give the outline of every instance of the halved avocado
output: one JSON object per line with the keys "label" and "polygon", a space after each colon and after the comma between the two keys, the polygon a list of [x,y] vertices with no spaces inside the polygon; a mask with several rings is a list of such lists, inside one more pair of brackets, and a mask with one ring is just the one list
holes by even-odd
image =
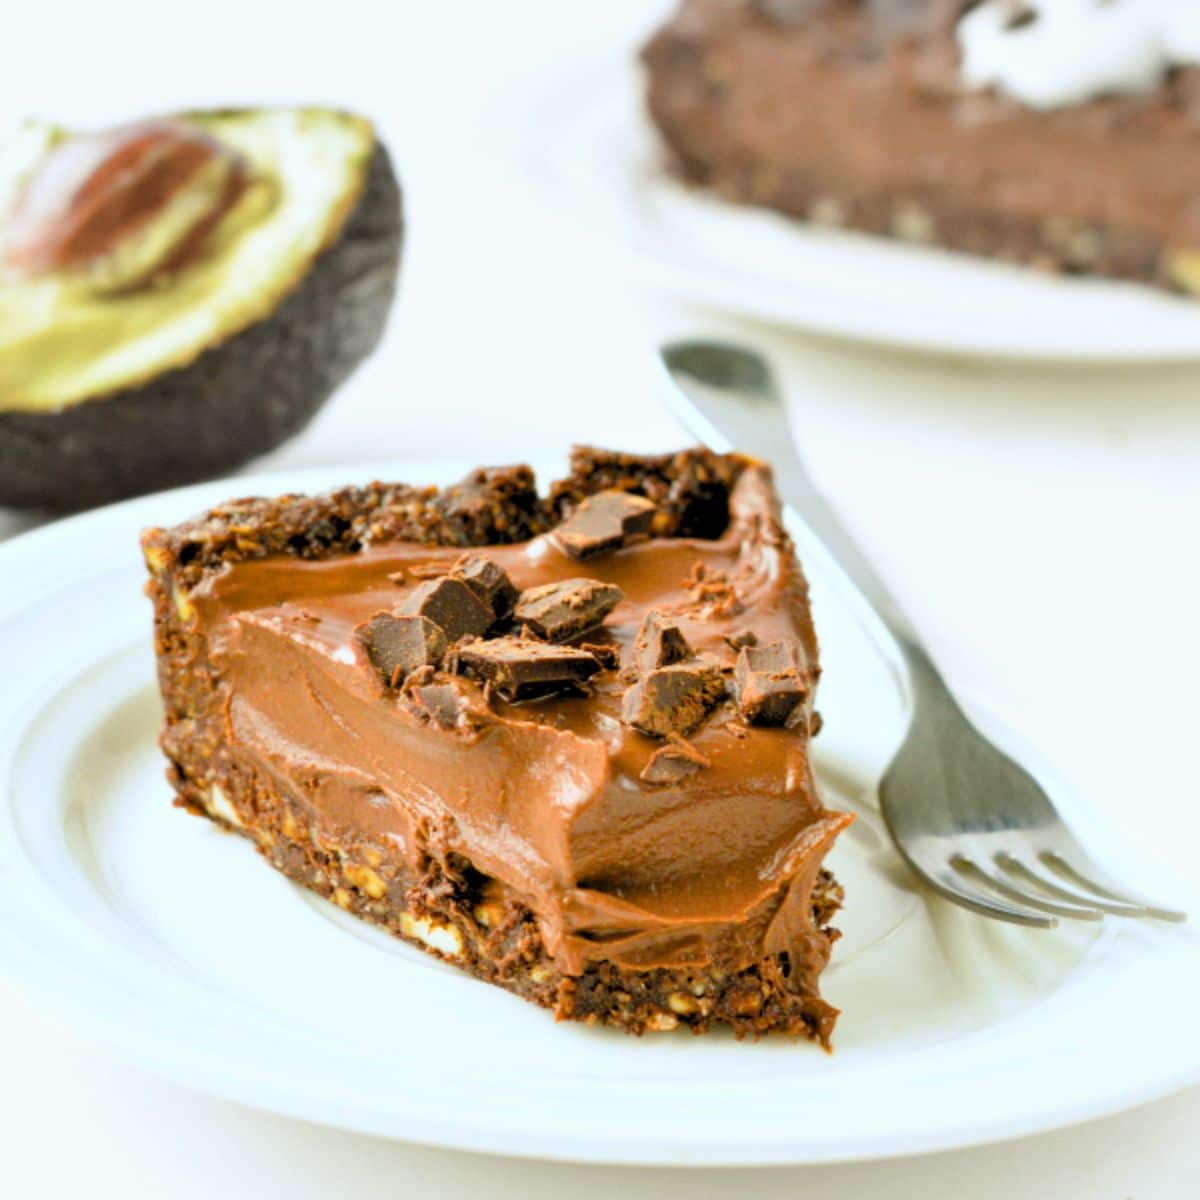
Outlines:
{"label": "halved avocado", "polygon": [[[217,475],[269,450],[304,427],[327,397],[378,344],[393,299],[403,236],[400,190],[386,151],[368,121],[342,111],[310,108],[187,113],[177,118],[236,151],[251,181],[185,264],[141,286],[111,289],[69,270],[31,275],[0,267],[0,505],[70,510]],[[68,134],[51,127],[30,125],[0,165],[0,243],[23,177]]]}

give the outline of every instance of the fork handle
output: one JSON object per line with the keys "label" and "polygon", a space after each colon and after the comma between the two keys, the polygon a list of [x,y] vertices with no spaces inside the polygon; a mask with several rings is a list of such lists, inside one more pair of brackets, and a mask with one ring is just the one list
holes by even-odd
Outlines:
{"label": "fork handle", "polygon": [[903,608],[853,538],[846,530],[816,487],[793,447],[791,434],[780,410],[778,415],[772,412],[772,422],[777,428],[764,430],[764,441],[768,440],[777,489],[787,505],[809,528],[826,548],[837,564],[871,606],[879,618],[907,655],[911,649],[926,658],[918,636]]}
{"label": "fork handle", "polygon": [[928,703],[938,691],[943,694],[941,698],[957,710],[958,706],[904,609],[819,492],[795,451],[786,422],[781,420],[779,429],[774,432],[772,456],[777,488],[786,505],[819,539],[842,572],[848,577],[897,645],[908,669],[915,700],[918,696]]}

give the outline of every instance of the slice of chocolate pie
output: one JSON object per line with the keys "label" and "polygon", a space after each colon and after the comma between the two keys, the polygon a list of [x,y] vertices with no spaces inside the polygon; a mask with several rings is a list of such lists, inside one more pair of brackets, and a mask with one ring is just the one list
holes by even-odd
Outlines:
{"label": "slice of chocolate pie", "polygon": [[165,718],[162,740],[179,803],[245,835],[287,876],[473,974],[573,1019],[641,1031],[729,1024],[740,1035],[780,1031],[828,1042],[837,1012],[819,997],[818,981],[837,933],[828,926],[842,895],[821,860],[852,817],[824,809],[815,789],[807,751],[819,663],[804,578],[781,522],[767,467],[751,460],[696,451],[655,459],[577,450],[571,475],[540,497],[527,467],[480,471],[445,491],[377,484],[322,496],[232,501],[187,524],[144,534]]}
{"label": "slice of chocolate pie", "polygon": [[767,207],[818,225],[843,227],[1064,272],[1092,274],[1200,291],[1200,6],[1194,0],[686,0],[645,49],[649,110],[682,176],[739,202]]}

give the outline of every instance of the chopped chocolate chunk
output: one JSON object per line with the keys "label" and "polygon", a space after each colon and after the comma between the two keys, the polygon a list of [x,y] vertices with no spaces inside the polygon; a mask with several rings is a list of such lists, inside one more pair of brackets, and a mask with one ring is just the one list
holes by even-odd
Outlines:
{"label": "chopped chocolate chunk", "polygon": [[466,690],[462,681],[436,674],[429,668],[416,672],[407,682],[399,697],[404,707],[423,721],[439,729],[466,732],[477,730],[485,722],[485,713]]}
{"label": "chopped chocolate chunk", "polygon": [[692,651],[678,625],[668,622],[659,613],[651,611],[644,619],[638,633],[633,650],[634,664],[640,673],[645,674],[657,668],[684,661],[692,656]]}
{"label": "chopped chocolate chunk", "polygon": [[726,634],[723,639],[734,651],[739,651],[745,647],[757,645],[758,639],[757,634],[751,630],[743,630],[730,634]]}
{"label": "chopped chocolate chunk", "polygon": [[489,558],[476,554],[468,554],[459,559],[454,566],[451,576],[466,584],[491,611],[497,621],[505,619],[511,615],[519,594],[505,570]]}
{"label": "chopped chocolate chunk", "polygon": [[644,781],[654,783],[672,783],[680,781],[711,765],[708,759],[686,740],[676,735],[669,735],[666,744],[656,749],[641,772],[639,777]]}
{"label": "chopped chocolate chunk", "polygon": [[623,598],[623,592],[614,585],[584,578],[575,578],[529,589],[522,593],[514,611],[516,621],[548,641],[566,641],[598,626]]}
{"label": "chopped chocolate chunk", "polygon": [[554,531],[553,537],[562,549],[573,558],[581,559],[618,549],[635,539],[648,534],[657,508],[652,501],[629,492],[611,490],[600,492],[585,499]]}
{"label": "chopped chocolate chunk", "polygon": [[528,699],[568,690],[586,691],[587,681],[600,670],[600,664],[593,654],[575,648],[548,644],[514,636],[466,643],[458,652],[456,661],[459,670],[482,681],[496,694],[508,701]]}
{"label": "chopped chocolate chunk", "polygon": [[445,576],[421,584],[405,599],[398,611],[400,615],[424,616],[440,627],[449,643],[466,636],[481,635],[494,623],[493,613],[467,584],[461,580]]}
{"label": "chopped chocolate chunk", "polygon": [[412,672],[424,666],[436,666],[447,650],[446,637],[440,627],[424,616],[399,616],[381,611],[356,627],[353,632],[354,640],[386,686],[397,687]]}
{"label": "chopped chocolate chunk", "polygon": [[744,648],[740,651],[735,670],[735,684],[738,707],[744,718],[751,724],[770,726],[791,726],[803,715],[803,704],[808,692],[807,682],[801,667],[799,647],[794,641],[787,640]]}
{"label": "chopped chocolate chunk", "polygon": [[619,647],[611,643],[598,643],[584,642],[579,645],[579,649],[591,654],[598,660],[602,670],[616,670],[620,664],[620,654]]}
{"label": "chopped chocolate chunk", "polygon": [[447,568],[443,562],[428,562],[411,565],[407,570],[407,574],[410,574],[413,578],[425,580],[440,578],[448,574]]}
{"label": "chopped chocolate chunk", "polygon": [[625,692],[622,714],[626,722],[643,733],[663,737],[673,734],[685,735],[698,726],[724,693],[725,683],[720,667],[715,663],[699,659],[657,668],[644,675]]}

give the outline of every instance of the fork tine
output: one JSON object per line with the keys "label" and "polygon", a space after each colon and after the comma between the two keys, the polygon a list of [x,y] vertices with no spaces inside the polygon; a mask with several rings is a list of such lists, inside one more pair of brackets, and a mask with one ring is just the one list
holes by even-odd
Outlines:
{"label": "fork tine", "polygon": [[1150,910],[1136,903],[1125,903],[1086,895],[1047,878],[1024,862],[1005,852],[995,855],[996,864],[1010,874],[1053,896],[1074,903],[1090,905],[1110,914],[1128,917],[1143,917],[1151,915]]}
{"label": "fork tine", "polygon": [[1077,886],[1111,901],[1142,909],[1146,916],[1161,920],[1177,923],[1187,921],[1187,914],[1181,911],[1164,908],[1130,898],[1097,883],[1078,870],[1061,854],[1055,851],[1048,851],[1039,856],[1041,861],[1048,867]]}
{"label": "fork tine", "polygon": [[921,872],[933,887],[947,898],[984,916],[1026,926],[1049,929],[1057,926],[1057,919],[1053,916],[1024,907],[1004,903],[983,892],[967,886],[962,877],[951,870],[934,873]]}
{"label": "fork tine", "polygon": [[1054,902],[1021,890],[988,872],[974,861],[961,856],[955,856],[950,862],[961,873],[984,884],[1011,901],[1029,906],[1065,918],[1089,921],[1103,920],[1103,912],[1093,907],[1082,907]]}

